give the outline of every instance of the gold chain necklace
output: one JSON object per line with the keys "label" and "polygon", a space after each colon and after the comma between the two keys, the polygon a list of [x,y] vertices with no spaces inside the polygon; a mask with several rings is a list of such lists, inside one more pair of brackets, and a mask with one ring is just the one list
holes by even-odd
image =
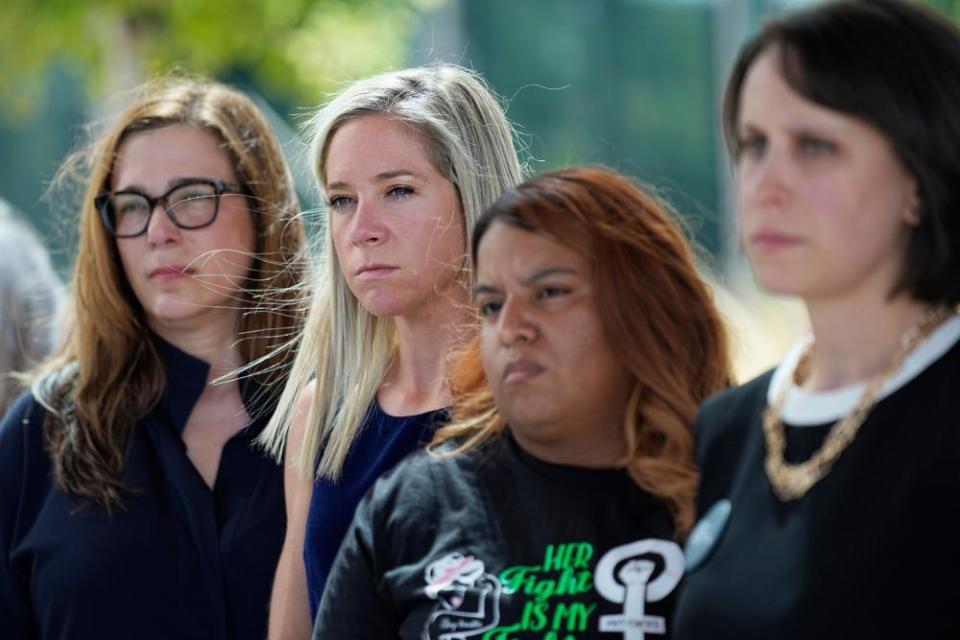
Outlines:
{"label": "gold chain necklace", "polygon": [[[922,320],[904,333],[887,367],[880,373],[869,380],[855,408],[831,427],[821,447],[807,461],[797,464],[785,462],[785,428],[780,417],[782,409],[791,385],[788,381],[763,413],[762,423],[766,442],[765,469],[775,494],[783,502],[800,498],[815,484],[825,476],[842,453],[854,439],[876,401],[876,397],[887,381],[900,367],[907,355],[923,341],[930,332],[955,311],[950,308],[936,307],[927,311]],[[795,370],[799,370],[810,359],[814,345],[812,341],[799,359]]]}

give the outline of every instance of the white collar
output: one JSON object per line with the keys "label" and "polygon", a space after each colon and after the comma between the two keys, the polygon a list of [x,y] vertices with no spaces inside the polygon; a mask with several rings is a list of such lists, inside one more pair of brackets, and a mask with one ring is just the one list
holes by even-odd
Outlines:
{"label": "white collar", "polygon": [[[782,421],[794,426],[805,426],[822,425],[836,421],[853,410],[864,391],[865,383],[859,383],[838,389],[819,392],[807,392],[793,383],[793,374],[800,357],[813,338],[809,334],[790,350],[773,374],[767,393],[767,403],[771,404],[785,383],[790,385],[781,413]],[[878,395],[877,400],[884,398],[905,385],[948,351],[960,340],[960,315],[955,314],[946,320],[906,357],[896,373],[890,377]]]}

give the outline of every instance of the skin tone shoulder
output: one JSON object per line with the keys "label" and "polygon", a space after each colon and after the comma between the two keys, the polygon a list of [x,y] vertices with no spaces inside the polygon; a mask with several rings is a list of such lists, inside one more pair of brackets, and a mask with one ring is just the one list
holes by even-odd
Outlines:
{"label": "skin tone shoulder", "polygon": [[904,268],[911,228],[917,223],[917,185],[882,133],[861,120],[817,105],[795,92],[782,77],[775,48],[760,54],[749,70],[742,89],[738,129],[737,185],[741,241],[761,282],[769,291],[802,297],[808,309],[817,343],[805,385],[811,390],[833,389],[861,381],[883,370],[902,332],[922,318],[924,307],[907,294],[889,297]]}
{"label": "skin tone shoulder", "polygon": [[622,466],[625,455],[624,418],[634,378],[618,359],[604,332],[592,285],[593,275],[590,260],[574,251],[545,237],[502,222],[495,222],[483,237],[478,248],[474,302],[481,315],[481,355],[486,376],[499,410],[503,413],[518,444],[530,454],[549,462],[587,467],[608,468]]}
{"label": "skin tone shoulder", "polygon": [[[228,194],[221,196],[217,218],[210,225],[196,229],[180,229],[159,205],[153,209],[146,232],[136,237],[115,239],[124,273],[136,297],[143,308],[150,328],[166,341],[211,364],[210,380],[242,364],[236,345],[239,289],[243,286],[254,259],[255,235],[252,214],[243,196]],[[134,190],[155,198],[173,187],[193,179],[237,181],[230,161],[213,132],[186,125],[176,125],[132,134],[120,146],[113,172],[112,191]],[[209,486],[214,484],[223,444],[249,422],[236,382],[223,385],[208,385],[191,413],[183,434],[190,458]]]}

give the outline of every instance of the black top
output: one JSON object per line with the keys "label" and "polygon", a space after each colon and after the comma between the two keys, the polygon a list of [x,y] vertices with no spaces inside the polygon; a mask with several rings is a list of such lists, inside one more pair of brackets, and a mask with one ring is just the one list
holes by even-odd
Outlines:
{"label": "black top", "polygon": [[[728,524],[705,561],[691,572],[677,612],[677,637],[688,639],[960,638],[960,580],[960,392],[960,319],[952,318],[906,361],[832,470],[797,501],[781,502],[773,493],[763,467],[765,448],[760,415],[780,384],[791,384],[792,365],[707,401],[697,420],[697,454],[703,479],[697,507],[701,515],[719,500],[728,499],[732,505]],[[807,395],[794,386],[785,406],[787,459],[795,464],[809,458],[820,445],[833,422],[856,404],[859,388]]]}
{"label": "black top", "polygon": [[421,453],[404,461],[377,482],[361,503],[328,580],[314,631],[314,639],[498,640],[615,638],[670,637],[672,609],[683,570],[682,551],[672,539],[674,525],[665,504],[639,488],[623,470],[594,470],[546,463],[523,452],[509,436],[501,436],[466,454],[440,459]]}
{"label": "black top", "polygon": [[448,420],[448,413],[445,409],[407,416],[394,416],[384,413],[376,399],[371,405],[345,460],[339,477],[336,481],[324,478],[314,483],[307,520],[303,552],[312,618],[315,618],[324,587],[338,550],[350,525],[359,502],[378,478],[409,454],[429,441],[436,426]]}
{"label": "black top", "polygon": [[[61,492],[51,480],[51,460],[43,448],[42,427],[45,411],[28,392],[22,395],[0,424],[0,635],[4,640],[69,638],[124,639],[262,639],[265,635],[270,586],[286,527],[281,468],[251,446],[268,417],[261,416],[224,445],[214,488],[209,488],[187,456],[181,432],[206,383],[209,365],[157,339],[167,374],[167,392],[158,405],[134,428],[122,481],[137,492],[125,495],[125,507],[111,516],[88,500]],[[259,396],[252,383],[242,389],[249,414],[259,414],[249,401]]]}

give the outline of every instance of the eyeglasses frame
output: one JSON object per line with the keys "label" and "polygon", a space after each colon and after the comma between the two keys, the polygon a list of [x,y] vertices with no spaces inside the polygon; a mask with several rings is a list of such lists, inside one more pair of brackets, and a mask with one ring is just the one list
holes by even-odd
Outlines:
{"label": "eyeglasses frame", "polygon": [[[162,203],[164,212],[174,225],[179,229],[192,230],[203,228],[214,223],[218,216],[221,196],[226,194],[249,195],[248,191],[243,188],[240,184],[227,182],[218,178],[214,179],[197,178],[181,182],[159,196],[153,197],[134,189],[126,189],[114,192],[102,192],[95,197],[94,203],[102,223],[108,232],[115,238],[131,238],[138,237],[146,233],[157,205]],[[167,198],[174,192],[185,187],[197,184],[206,184],[214,187],[214,211],[209,221],[199,225],[191,226],[182,224],[176,219],[167,202]],[[107,205],[114,196],[125,194],[141,196],[146,200],[149,206],[149,210],[145,224],[142,230],[136,234],[120,235],[116,233],[115,226],[108,213]]]}

